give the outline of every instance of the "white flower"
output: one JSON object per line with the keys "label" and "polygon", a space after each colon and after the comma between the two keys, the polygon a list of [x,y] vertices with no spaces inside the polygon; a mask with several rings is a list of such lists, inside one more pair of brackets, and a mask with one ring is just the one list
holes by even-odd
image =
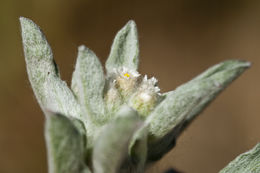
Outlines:
{"label": "white flower", "polygon": [[116,107],[118,108],[120,104],[126,103],[137,111],[142,116],[147,116],[155,107],[158,104],[160,95],[160,90],[157,85],[158,81],[155,77],[148,79],[146,74],[143,78],[136,70],[126,68],[125,66],[121,68],[113,69],[113,73],[110,74],[110,78],[108,80],[109,84],[109,88],[105,96],[108,107],[110,110]]}
{"label": "white flower", "polygon": [[114,71],[110,78],[111,78],[112,82],[114,83],[116,88],[118,88],[119,91],[124,98],[125,99],[126,99],[133,93],[136,88],[138,84],[138,80],[140,75],[137,71],[128,69],[126,67],[122,67],[122,68],[112,70]]}
{"label": "white flower", "polygon": [[114,70],[113,69],[115,75],[118,76],[119,76],[126,79],[137,78],[141,75],[136,71],[132,69],[129,69],[125,67],[123,67],[116,69],[115,67]]}
{"label": "white flower", "polygon": [[140,87],[141,90],[147,91],[159,94],[160,90],[160,89],[157,85],[158,81],[155,77],[151,77],[153,78],[148,79],[147,75],[145,75],[141,84]]}

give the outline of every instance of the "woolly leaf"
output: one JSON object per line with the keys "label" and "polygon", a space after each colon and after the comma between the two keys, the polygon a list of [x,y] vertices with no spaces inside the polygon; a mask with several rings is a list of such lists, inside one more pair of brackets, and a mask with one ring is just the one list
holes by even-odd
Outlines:
{"label": "woolly leaf", "polygon": [[135,22],[131,20],[118,32],[113,42],[109,56],[106,62],[106,69],[108,73],[113,72],[113,68],[127,67],[125,68],[137,70],[139,61],[139,47],[137,31]]}
{"label": "woolly leaf", "polygon": [[194,83],[199,83],[199,81],[208,81],[215,84],[213,88],[214,88],[212,92],[206,97],[201,100],[200,104],[196,105],[196,106],[188,115],[185,119],[184,125],[181,129],[181,131],[190,123],[191,123],[194,118],[224,89],[234,80],[242,74],[245,70],[251,66],[251,63],[246,61],[236,60],[228,60],[214,66],[210,68],[190,82],[186,87],[188,87]]}
{"label": "woolly leaf", "polygon": [[260,143],[258,143],[254,148],[247,152],[240,155],[234,160],[228,164],[225,168],[220,171],[220,173],[259,173],[260,171]]}
{"label": "woolly leaf", "polygon": [[74,73],[72,79],[72,89],[79,100],[86,114],[92,116],[93,120],[103,121],[108,117],[105,117],[105,107],[103,97],[103,93],[105,82],[105,78],[103,72],[102,66],[95,54],[91,50],[84,46],[80,46],[78,49],[78,56]]}
{"label": "woolly leaf", "polygon": [[48,154],[49,169],[49,173],[85,173],[89,172],[88,169],[84,163],[84,148],[85,150],[84,141],[84,137],[80,131],[76,127],[72,121],[68,118],[62,115],[48,112],[46,115],[46,123],[45,134],[47,146]]}
{"label": "woolly leaf", "polygon": [[149,157],[151,160],[155,160],[159,159],[162,155],[170,150],[174,145],[174,140],[185,127],[205,108],[208,103],[212,100],[226,87],[246,69],[250,66],[250,63],[248,62],[236,60],[229,60],[221,63],[209,69],[201,75],[189,82],[166,94],[166,98],[158,105],[148,118],[146,123],[149,124],[149,133],[150,137],[149,146]]}
{"label": "woolly leaf", "polygon": [[123,162],[127,157],[128,145],[133,134],[140,125],[141,121],[135,111],[127,107],[123,107],[117,115],[117,118],[113,120],[102,129],[99,136],[96,139],[93,152],[93,167],[95,173],[114,173],[118,172]]}
{"label": "woolly leaf", "polygon": [[143,169],[144,171],[147,155],[147,140],[148,128],[140,128],[142,129],[138,129],[138,131],[136,131],[133,137],[129,146],[129,153],[131,161],[136,168],[137,170],[137,172],[143,172]]}
{"label": "woolly leaf", "polygon": [[50,47],[44,35],[38,26],[30,20],[22,17],[20,19],[22,34],[22,38],[27,69],[28,74],[29,78],[31,84],[35,95],[39,103],[43,110],[46,108],[54,112],[58,112],[66,115],[70,115],[76,117],[80,117],[80,109],[74,96],[70,90],[67,86],[67,84],[60,79],[58,69],[53,58],[52,52]]}

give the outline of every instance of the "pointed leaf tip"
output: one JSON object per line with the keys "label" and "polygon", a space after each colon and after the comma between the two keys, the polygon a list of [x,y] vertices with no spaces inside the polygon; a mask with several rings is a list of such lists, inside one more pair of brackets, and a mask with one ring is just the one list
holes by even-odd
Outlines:
{"label": "pointed leaf tip", "polygon": [[24,20],[30,20],[22,16],[20,16],[19,19],[20,23],[23,23]]}
{"label": "pointed leaf tip", "polygon": [[192,81],[199,79],[206,78],[211,76],[221,71],[226,70],[231,70],[238,69],[238,71],[244,70],[250,67],[252,63],[244,60],[239,60],[233,59],[235,60],[227,60],[220,63],[211,67],[204,72],[193,79]]}
{"label": "pointed leaf tip", "polygon": [[25,23],[33,23],[32,20],[29,19],[25,17],[21,16],[20,15],[19,20],[20,22],[23,27]]}
{"label": "pointed leaf tip", "polygon": [[88,49],[85,45],[80,45],[78,48],[79,53],[80,52],[84,51]]}
{"label": "pointed leaf tip", "polygon": [[149,143],[149,157],[153,159],[153,160],[159,158],[168,151],[174,146],[175,140],[180,134],[192,121],[212,100],[234,80],[251,65],[249,62],[238,60],[229,60],[218,64],[210,68],[192,80],[180,86],[175,90],[167,93],[165,98],[155,109],[151,114],[146,121],[150,126],[149,130],[149,134],[151,137]]}
{"label": "pointed leaf tip", "polygon": [[136,29],[136,24],[134,20],[129,20],[126,25],[127,26],[131,26],[132,29]]}
{"label": "pointed leaf tip", "polygon": [[109,56],[106,62],[106,69],[108,73],[112,72],[114,68],[116,68],[125,67],[130,69],[137,70],[139,61],[139,50],[138,35],[136,25],[134,21],[130,20],[116,35],[116,36],[113,42]]}
{"label": "pointed leaf tip", "polygon": [[40,29],[32,20],[22,17],[20,17],[21,28],[23,45],[26,64],[29,79],[38,102],[43,110],[48,109],[54,112],[59,112],[67,116],[80,117],[80,111],[79,106],[72,93],[65,82],[64,82],[59,78],[59,74],[57,66],[53,58],[52,50],[45,37],[43,33]]}
{"label": "pointed leaf tip", "polygon": [[104,122],[107,118],[105,115],[105,106],[103,98],[103,92],[105,84],[105,78],[102,66],[100,62],[95,53],[85,46],[82,45],[78,47],[78,53],[77,60],[74,72],[73,72],[71,88],[77,97],[86,115],[92,116],[92,118],[98,122]]}
{"label": "pointed leaf tip", "polygon": [[[31,58],[33,58],[39,60],[45,59],[46,60],[48,59],[49,61],[48,62],[49,64],[53,63],[52,51],[44,35],[41,31],[39,27],[31,20],[23,17],[18,18],[20,19],[21,28],[23,44],[24,48],[24,53],[26,57],[26,60],[31,62],[32,61]],[[53,70],[50,72],[56,72],[55,70],[57,69],[53,68],[52,68],[48,70]],[[49,66],[49,68],[51,67],[53,66]]]}
{"label": "pointed leaf tip", "polygon": [[[164,136],[169,130],[178,125],[185,120],[189,121],[194,118],[194,116],[204,109],[207,103],[214,99],[217,94],[224,89],[246,69],[250,67],[251,63],[246,61],[236,60],[229,60],[218,64],[210,68],[197,77],[187,83],[180,86],[175,90],[168,93],[165,99],[154,111],[148,119],[150,122],[151,129],[154,135]],[[165,120],[164,124],[161,120]],[[161,123],[160,127],[158,123]]]}

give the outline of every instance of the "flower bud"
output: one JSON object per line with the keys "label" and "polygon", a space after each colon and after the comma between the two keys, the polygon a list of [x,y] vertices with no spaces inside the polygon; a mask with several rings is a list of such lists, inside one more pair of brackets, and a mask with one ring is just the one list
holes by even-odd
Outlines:
{"label": "flower bud", "polygon": [[158,103],[160,95],[159,91],[161,90],[156,86],[157,82],[157,81],[153,76],[151,79],[147,79],[147,76],[145,75],[141,83],[136,92],[137,93],[134,93],[129,102],[130,106],[137,110],[140,115],[145,117],[146,116],[153,110]]}

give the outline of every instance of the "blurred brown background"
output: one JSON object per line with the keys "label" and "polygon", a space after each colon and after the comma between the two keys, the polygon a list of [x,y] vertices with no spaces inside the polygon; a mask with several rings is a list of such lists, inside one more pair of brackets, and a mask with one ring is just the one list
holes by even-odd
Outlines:
{"label": "blurred brown background", "polygon": [[31,17],[44,31],[51,45],[63,79],[69,83],[74,66],[78,45],[84,44],[96,52],[103,64],[109,52],[112,40],[117,31],[130,19],[135,19],[139,32],[141,55],[140,72],[159,78],[159,84],[163,91],[168,91],[189,80],[210,66],[226,59],[244,59],[252,62],[253,66],[216,99],[186,131],[180,138],[175,148],[160,161],[146,172],[159,173],[169,168],[174,167],[186,173],[211,173],[216,172],[222,168],[231,160],[240,153],[244,152],[260,141],[260,90],[260,82],[259,78],[260,70],[260,6],[259,1],[247,0],[164,0],[160,1],[146,0],[106,0],[0,0],[0,106],[1,110],[0,123],[0,173],[43,173],[47,172],[44,138],[43,134],[44,120],[43,115],[34,97],[27,78],[22,48],[18,16]]}

